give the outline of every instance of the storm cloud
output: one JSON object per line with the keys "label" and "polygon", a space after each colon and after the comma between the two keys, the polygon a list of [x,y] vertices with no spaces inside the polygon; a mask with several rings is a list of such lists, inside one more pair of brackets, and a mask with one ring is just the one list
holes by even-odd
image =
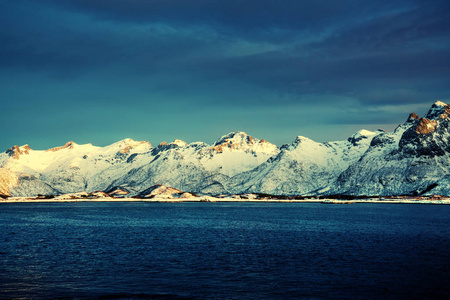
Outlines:
{"label": "storm cloud", "polygon": [[[305,135],[317,140],[343,139],[359,128],[375,129],[384,126],[391,130],[412,110],[423,114],[433,101],[449,99],[450,83],[450,4],[446,1],[418,1],[409,0],[365,2],[357,1],[237,1],[51,0],[0,1],[0,98],[4,113],[1,124],[3,128],[10,128],[1,141],[1,147],[7,148],[14,144],[29,143],[37,148],[50,147],[70,139],[102,145],[127,137],[149,140],[154,143],[173,138],[211,142],[230,131],[241,130],[279,144],[290,142],[297,135]],[[18,120],[28,120],[16,126],[9,126]]]}

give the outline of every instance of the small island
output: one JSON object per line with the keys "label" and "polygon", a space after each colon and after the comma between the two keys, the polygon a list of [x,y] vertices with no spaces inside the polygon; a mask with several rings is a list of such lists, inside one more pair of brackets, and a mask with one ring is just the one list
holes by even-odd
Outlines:
{"label": "small island", "polygon": [[0,203],[39,202],[145,202],[173,202],[177,203],[184,202],[257,202],[262,203],[267,202],[290,203],[312,203],[335,204],[376,203],[407,204],[450,204],[450,197],[438,195],[426,196],[352,196],[341,195],[323,196],[297,196],[273,195],[257,193],[235,194],[228,195],[224,194],[216,195],[198,195],[194,193],[184,192],[180,190],[162,185],[155,185],[139,193],[130,193],[126,188],[116,187],[108,191],[80,192],[55,195],[38,195],[34,197],[8,197],[0,198]]}

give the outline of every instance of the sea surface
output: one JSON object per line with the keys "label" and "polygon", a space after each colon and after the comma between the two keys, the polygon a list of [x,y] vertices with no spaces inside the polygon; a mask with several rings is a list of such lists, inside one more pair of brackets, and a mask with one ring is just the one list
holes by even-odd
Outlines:
{"label": "sea surface", "polygon": [[450,298],[450,205],[384,204],[364,204],[340,205],[313,203],[133,203],[79,202],[75,203],[22,203],[0,204],[0,299],[9,298],[170,299],[429,299]]}

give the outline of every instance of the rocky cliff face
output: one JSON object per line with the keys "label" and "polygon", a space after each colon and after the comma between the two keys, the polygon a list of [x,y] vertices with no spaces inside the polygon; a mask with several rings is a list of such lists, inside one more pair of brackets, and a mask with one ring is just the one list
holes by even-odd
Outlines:
{"label": "rocky cliff face", "polygon": [[449,113],[450,107],[442,102],[436,102],[424,118],[411,117],[393,133],[386,133],[374,138],[368,150],[361,158],[342,173],[332,187],[333,193],[363,195],[433,194],[449,194],[450,190],[449,186],[450,148]]}
{"label": "rocky cliff face", "polygon": [[14,146],[5,151],[6,154],[14,159],[18,160],[22,154],[23,155],[29,154],[29,152],[31,149],[28,144],[24,145],[25,146],[20,147],[17,145]]}
{"label": "rocky cliff face", "polygon": [[438,100],[423,118],[414,113],[392,133],[381,131],[373,132],[362,130],[343,141],[319,143],[302,136],[297,137],[292,143],[278,147],[264,140],[252,137],[243,132],[233,132],[223,136],[212,145],[199,142],[188,144],[180,140],[175,140],[171,143],[164,142],[155,147],[146,141],[142,142],[126,139],[105,147],[96,147],[91,144],[79,145],[73,142],[45,151],[32,150],[28,145],[20,147],[16,145],[0,155],[0,196],[33,196],[40,194],[72,193],[81,191],[118,190],[126,191],[126,195],[140,195],[150,187],[158,185],[168,186],[187,192],[216,194],[239,193],[263,193],[283,195],[345,194],[354,195],[450,194],[450,128],[450,106]]}

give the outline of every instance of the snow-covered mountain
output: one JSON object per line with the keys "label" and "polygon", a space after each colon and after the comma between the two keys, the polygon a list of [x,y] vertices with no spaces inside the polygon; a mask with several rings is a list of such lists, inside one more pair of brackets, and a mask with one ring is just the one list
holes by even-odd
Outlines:
{"label": "snow-covered mountain", "polygon": [[112,186],[121,186],[136,193],[150,186],[158,184],[175,187],[181,190],[199,193],[209,193],[214,194],[227,193],[225,186],[231,176],[253,169],[280,151],[278,148],[264,140],[260,140],[252,137],[243,132],[233,132],[222,137],[211,146],[200,142],[190,144],[177,140],[171,143],[164,142],[144,156],[151,159],[150,163],[138,164],[127,173],[111,183]]}
{"label": "snow-covered mountain", "polygon": [[[96,147],[91,144],[79,145],[73,142],[68,142],[63,146],[41,151],[32,149],[27,145],[20,147],[16,145],[0,155],[0,195],[24,196],[40,194],[71,193],[81,191],[107,190],[115,186],[120,186],[130,191],[130,195],[136,195],[151,186],[162,184],[193,192],[227,193],[223,186],[230,176],[253,169],[279,151],[276,145],[252,137],[243,132],[233,132],[222,137],[211,146],[201,142],[188,144],[180,140],[176,140],[171,143],[164,142],[154,148],[148,141],[141,142],[126,139],[105,147]],[[27,185],[20,178],[27,178]],[[34,186],[30,186],[30,182],[34,182]]]}
{"label": "snow-covered mountain", "polygon": [[345,170],[348,166],[357,161],[368,148],[373,137],[380,133],[371,132],[366,130],[361,130],[346,140],[326,143],[319,143],[305,137],[298,136],[295,141],[290,144],[282,146],[279,154],[275,155],[256,168],[250,171],[242,173],[232,178],[229,182],[229,190],[235,193],[245,192],[248,193],[264,193],[282,195],[294,195],[317,194],[318,190],[325,188],[338,177],[341,172]]}
{"label": "snow-covered mountain", "polygon": [[266,141],[264,139],[260,140],[252,137],[243,132],[233,132],[223,136],[212,146],[201,150],[199,156],[201,163],[206,170],[220,173],[230,177],[243,172],[253,169],[274,155],[278,154],[279,150],[277,146]]}
{"label": "snow-covered mountain", "polygon": [[254,138],[243,132],[233,132],[223,136],[211,145],[200,142],[188,144],[180,140],[175,140],[171,143],[163,142],[154,148],[149,142],[126,139],[105,147],[96,147],[91,144],[79,145],[70,141],[63,146],[45,150],[34,150],[28,145],[12,147],[0,155],[0,196],[27,196],[81,192],[106,191],[121,191],[128,196],[140,196],[151,187],[161,185],[175,188],[181,191],[203,194],[258,193],[289,195],[343,194],[354,195],[450,194],[450,128],[450,106],[440,101],[434,103],[425,117],[421,118],[414,113],[392,133],[382,131],[372,132],[362,129],[344,141],[319,143],[299,135],[292,143],[278,147],[262,139]]}
{"label": "snow-covered mountain", "polygon": [[[2,168],[13,172],[19,178],[19,183],[12,187],[11,195],[47,194],[58,192],[67,193],[90,190],[89,183],[91,180],[95,180],[98,174],[119,164],[126,166],[122,164],[129,156],[147,151],[152,148],[150,142],[137,142],[130,139],[126,139],[106,147],[96,147],[91,144],[79,145],[71,141],[62,146],[42,151],[32,149],[27,145],[21,147],[15,146],[7,150],[0,162]],[[29,188],[24,188],[23,185],[26,182]],[[125,168],[117,168],[120,170]]]}
{"label": "snow-covered mountain", "polygon": [[392,133],[384,133],[377,136],[373,139],[368,150],[360,159],[343,172],[339,176],[332,188],[333,192],[342,194],[365,195],[437,194],[450,195],[450,131],[449,127],[450,117],[450,106],[438,100],[431,108],[425,117],[421,118],[415,113],[411,114],[405,123],[401,125]]}

